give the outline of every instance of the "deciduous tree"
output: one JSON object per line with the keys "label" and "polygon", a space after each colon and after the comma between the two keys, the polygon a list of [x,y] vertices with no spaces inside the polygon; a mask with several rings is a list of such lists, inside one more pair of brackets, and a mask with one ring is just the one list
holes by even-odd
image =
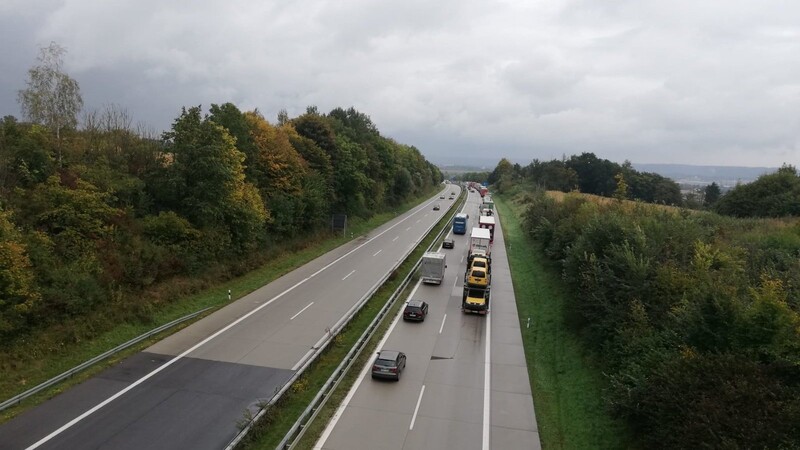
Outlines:
{"label": "deciduous tree", "polygon": [[[56,138],[60,143],[61,130],[67,127],[75,127],[77,123],[77,117],[83,105],[78,82],[72,78],[63,71],[63,56],[67,50],[52,41],[49,46],[42,48],[38,58],[39,64],[28,70],[28,88],[19,91],[18,98],[22,108],[23,116],[32,122],[46,125],[56,134]],[[59,151],[59,163],[61,163],[61,155]]]}

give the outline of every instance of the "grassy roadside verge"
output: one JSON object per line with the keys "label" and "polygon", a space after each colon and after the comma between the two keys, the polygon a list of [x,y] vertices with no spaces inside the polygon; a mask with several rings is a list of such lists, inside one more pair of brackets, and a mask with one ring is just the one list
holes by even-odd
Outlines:
{"label": "grassy roadside verge", "polygon": [[[219,307],[228,303],[227,296],[228,288],[232,291],[234,300],[243,296],[323,254],[351,240],[350,234],[356,238],[429,199],[429,195],[439,191],[438,187],[421,198],[408,203],[392,211],[373,216],[368,220],[355,220],[350,223],[347,236],[333,237],[327,236],[305,243],[305,247],[297,250],[291,245],[279,252],[273,263],[226,282],[218,284],[179,301],[170,302],[152,313],[152,319],[147,321],[134,321],[122,323],[92,339],[66,344],[38,346],[30,343],[21,348],[4,349],[0,359],[0,399],[5,400],[118,345],[170,321],[207,307]],[[19,404],[4,410],[0,416],[1,423],[75,385],[145,348],[201,318],[198,317],[129,348],[57,385],[25,400]]]}
{"label": "grassy roadside verge", "polygon": [[[266,415],[257,425],[239,447],[247,449],[274,449],[280,442],[358,339],[431,243],[440,229],[449,225],[450,209],[429,234],[417,247],[386,282],[364,306],[319,358]],[[306,432],[295,448],[302,449],[311,449],[341,402],[356,379],[360,370],[373,355],[377,344],[402,306],[403,301],[397,301],[384,318],[363,350],[313,422],[308,425]],[[416,277],[400,295],[400,300],[406,297],[416,281]],[[463,197],[459,197],[452,205],[459,204]]]}
{"label": "grassy roadside verge", "polygon": [[494,199],[502,223],[519,315],[523,323],[530,317],[530,327],[521,330],[541,442],[544,449],[614,449],[631,447],[624,425],[607,415],[602,398],[603,380],[599,371],[584,352],[578,340],[565,321],[565,306],[571,294],[559,276],[559,268],[544,257],[538,247],[522,230],[520,220],[525,207],[518,196],[494,194]]}

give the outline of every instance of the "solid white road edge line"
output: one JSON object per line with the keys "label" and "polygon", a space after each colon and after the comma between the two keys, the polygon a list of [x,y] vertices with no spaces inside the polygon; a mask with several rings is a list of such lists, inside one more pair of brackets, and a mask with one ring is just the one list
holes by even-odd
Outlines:
{"label": "solid white road edge line", "polygon": [[[330,435],[347,407],[372,366],[372,360],[370,357],[365,365],[347,395],[339,406],[317,442],[313,448],[315,450],[321,450]],[[400,308],[396,316],[384,336],[378,343],[376,347],[379,351],[388,339],[396,325],[402,316],[403,308]],[[421,284],[421,279],[415,286],[408,298],[412,298]]]}
{"label": "solid white road edge line", "polygon": [[486,342],[484,380],[483,431],[482,450],[490,450],[490,434],[491,380],[491,360],[490,356],[491,342],[491,315],[487,312]]}
{"label": "solid white road edge line", "polygon": [[290,318],[290,320],[292,320],[298,316],[307,309],[315,303],[313,302],[312,302],[302,309],[297,313]]}
{"label": "solid white road edge line", "polygon": [[356,270],[353,270],[344,277],[343,276],[342,281],[346,280],[347,278],[353,274]]}
{"label": "solid white road edge line", "polygon": [[30,446],[25,450],[34,450],[73,426],[92,414],[162,371],[184,357],[230,329],[285,295],[307,281],[348,256],[412,217],[432,202],[420,207],[410,215],[338,258],[256,308],[245,314],[238,319],[183,352],[133,383],[54,431]]}
{"label": "solid white road edge line", "polygon": [[445,314],[442,321],[439,332],[440,335],[442,333],[443,329],[446,319],[447,314]]}
{"label": "solid white road edge line", "polygon": [[414,412],[412,416],[412,419],[410,423],[409,430],[413,430],[413,429],[417,415],[425,389],[425,385],[422,385],[422,386]]}

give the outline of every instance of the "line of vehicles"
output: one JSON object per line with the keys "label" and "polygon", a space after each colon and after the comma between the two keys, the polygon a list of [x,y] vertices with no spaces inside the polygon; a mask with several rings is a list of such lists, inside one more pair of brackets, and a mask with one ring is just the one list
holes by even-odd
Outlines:
{"label": "line of vehicles", "polygon": [[[479,209],[480,214],[477,227],[473,227],[470,232],[469,248],[463,286],[462,305],[462,311],[486,314],[489,310],[491,286],[491,246],[493,242],[495,225],[494,204],[487,192],[482,199]],[[423,256],[421,263],[421,278],[423,283],[430,284],[441,284],[444,278],[446,263],[446,255],[441,252],[426,252]],[[459,213],[454,216],[452,224],[452,234],[467,234],[469,215],[465,213]],[[443,248],[454,248],[454,240],[446,239],[443,243]]]}
{"label": "line of vehicles", "polygon": [[[466,313],[488,314],[491,292],[491,251],[495,226],[494,205],[486,187],[479,185],[482,199],[479,209],[480,214],[477,227],[473,227],[470,231],[469,246],[463,288],[461,310]],[[390,350],[381,350],[374,361],[371,372],[372,378],[387,378],[398,380],[406,364],[406,355],[402,352]],[[424,252],[420,267],[421,282],[428,284],[439,284],[443,282],[447,265],[445,252]],[[424,301],[412,299],[406,304],[403,314],[403,321],[424,321],[430,306]],[[459,213],[454,216],[452,224],[452,234],[467,234],[469,214]],[[448,238],[443,241],[442,248],[454,248],[454,241]],[[454,198],[453,192],[450,199]]]}

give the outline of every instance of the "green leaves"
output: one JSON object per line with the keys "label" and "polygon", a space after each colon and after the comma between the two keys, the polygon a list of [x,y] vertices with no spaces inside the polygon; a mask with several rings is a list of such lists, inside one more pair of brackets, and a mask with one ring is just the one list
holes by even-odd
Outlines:
{"label": "green leaves", "polygon": [[643,448],[795,448],[800,441],[797,423],[800,418],[800,305],[795,301],[800,271],[797,228],[782,221],[728,219],[708,214],[682,214],[662,209],[618,202],[594,203],[568,193],[560,202],[534,192],[525,216],[525,228],[545,246],[546,253],[561,263],[566,284],[574,288],[571,310],[580,320],[574,321],[589,348],[595,349],[611,382],[608,404],[636,430]]}
{"label": "green leaves", "polygon": [[61,130],[68,127],[73,129],[77,124],[77,116],[83,106],[83,102],[78,83],[62,71],[63,59],[66,49],[52,41],[49,46],[41,49],[38,60],[40,64],[29,69],[28,74],[27,89],[19,91],[18,100],[21,106],[23,115],[32,122],[45,125],[51,129],[59,140]]}
{"label": "green leaves", "polygon": [[719,199],[714,206],[714,210],[721,214],[739,217],[767,217],[800,216],[800,179],[795,168],[789,165],[785,165],[775,173],[763,175],[751,183],[737,186]]}

